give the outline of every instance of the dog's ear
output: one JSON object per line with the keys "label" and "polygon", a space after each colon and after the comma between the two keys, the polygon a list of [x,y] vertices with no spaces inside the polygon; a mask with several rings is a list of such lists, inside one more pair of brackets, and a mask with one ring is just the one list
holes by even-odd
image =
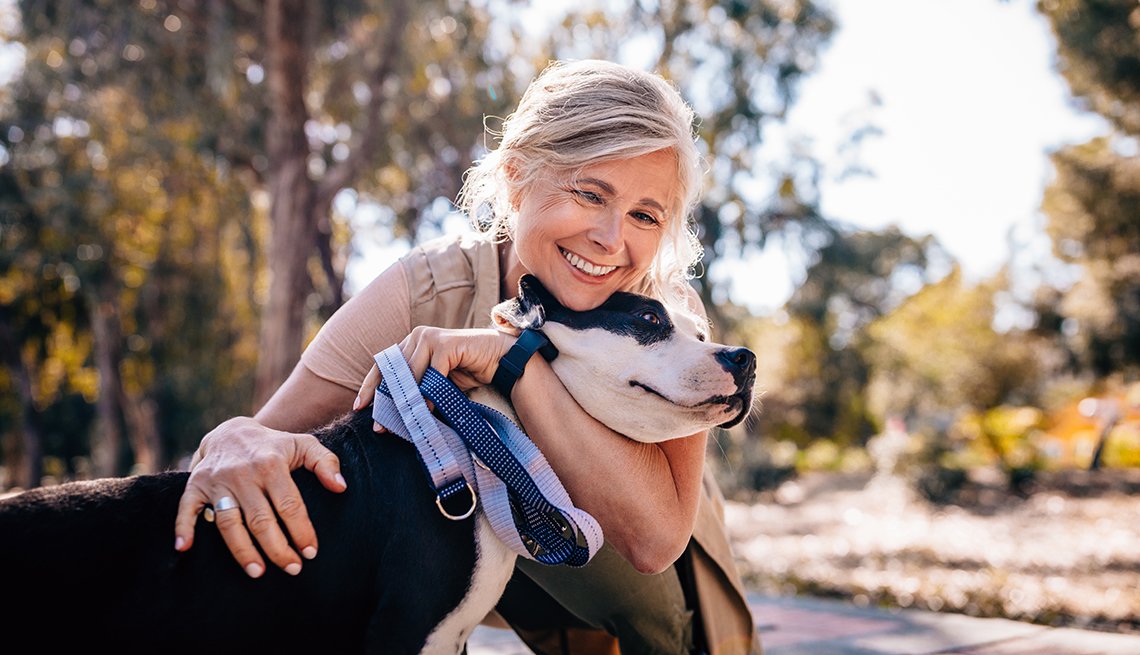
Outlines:
{"label": "dog's ear", "polygon": [[492,318],[497,328],[504,331],[516,333],[527,328],[538,329],[545,323],[547,307],[557,306],[557,301],[533,275],[527,274],[520,278],[518,293],[516,297],[501,303],[492,309]]}

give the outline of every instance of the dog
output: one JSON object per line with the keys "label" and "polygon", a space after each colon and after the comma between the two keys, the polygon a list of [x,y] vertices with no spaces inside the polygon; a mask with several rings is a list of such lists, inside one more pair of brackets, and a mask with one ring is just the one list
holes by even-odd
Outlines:
{"label": "dog", "polygon": [[[436,508],[435,495],[413,446],[395,435],[373,433],[370,407],[346,415],[313,433],[339,457],[349,491],[331,494],[305,469],[292,473],[321,541],[321,553],[295,578],[271,566],[261,578],[251,579],[235,564],[218,531],[200,517],[193,549],[177,553],[170,544],[174,516],[189,475],[186,471],[78,482],[30,490],[0,502],[0,633],[11,652],[170,652],[461,653],[472,630],[494,608],[512,572],[515,556],[493,533],[481,511],[462,521],[448,520]],[[709,342],[701,321],[644,296],[618,292],[594,311],[576,312],[563,307],[533,276],[523,276],[517,297],[496,307],[493,321],[503,329],[541,328],[560,353],[551,366],[581,406],[601,422],[629,437],[652,443],[742,421],[751,411],[756,358],[750,351]],[[508,412],[510,403],[486,387],[470,396]]]}

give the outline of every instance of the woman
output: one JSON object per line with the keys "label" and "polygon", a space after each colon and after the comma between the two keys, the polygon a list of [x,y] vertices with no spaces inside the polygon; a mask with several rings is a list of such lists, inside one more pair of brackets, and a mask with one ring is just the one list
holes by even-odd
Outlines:
{"label": "woman", "polygon": [[[301,465],[313,471],[332,492],[345,490],[336,458],[305,432],[370,401],[378,379],[371,355],[397,342],[417,376],[432,365],[465,389],[488,383],[514,339],[487,328],[491,306],[513,295],[522,274],[533,273],[565,306],[580,310],[596,307],[616,290],[640,291],[705,315],[686,278],[701,253],[688,221],[700,191],[701,169],[692,131],[693,112],[663,78],[604,61],[553,63],[529,86],[517,110],[504,123],[499,146],[467,172],[459,203],[481,230],[480,235],[448,237],[417,247],[336,312],[309,346],[292,374],[254,418],[232,418],[205,436],[196,455],[176,524],[176,549],[190,549],[196,516],[208,503],[241,510],[216,511],[216,524],[235,558],[252,578],[266,570],[254,540],[274,564],[295,575],[318,551],[317,539],[289,473]],[[623,653],[683,653],[706,642],[710,653],[755,652],[759,649],[724,534],[719,493],[704,470],[706,432],[651,445],[631,441],[595,421],[573,401],[542,357],[531,358],[511,393],[521,421],[578,505],[599,519],[607,545],[584,569],[545,566],[522,559],[498,610],[526,642],[540,652],[560,652],[546,642],[581,643],[574,652],[597,652],[600,629],[617,637]]]}

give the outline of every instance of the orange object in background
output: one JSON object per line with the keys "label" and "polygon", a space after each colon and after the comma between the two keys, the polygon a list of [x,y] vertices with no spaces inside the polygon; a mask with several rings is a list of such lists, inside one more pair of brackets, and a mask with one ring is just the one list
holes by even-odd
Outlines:
{"label": "orange object in background", "polygon": [[1049,415],[1040,444],[1041,450],[1050,462],[1060,468],[1095,468],[1099,466],[1140,466],[1140,383],[1134,383],[1119,391],[1085,398]]}

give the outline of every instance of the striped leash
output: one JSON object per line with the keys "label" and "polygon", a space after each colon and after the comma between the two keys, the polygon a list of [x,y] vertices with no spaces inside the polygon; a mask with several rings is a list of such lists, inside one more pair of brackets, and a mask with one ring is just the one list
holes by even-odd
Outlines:
{"label": "striped leash", "polygon": [[[373,417],[381,426],[414,444],[431,481],[441,513],[454,521],[470,517],[481,497],[484,512],[497,536],[513,551],[523,557],[551,565],[583,566],[591,559],[603,542],[601,527],[590,514],[574,506],[564,487],[537,447],[513,421],[490,407],[470,401],[454,384],[434,368],[429,368],[418,385],[398,347],[394,345],[374,356],[383,379],[375,395]],[[424,398],[432,401],[442,421],[428,410]]]}

